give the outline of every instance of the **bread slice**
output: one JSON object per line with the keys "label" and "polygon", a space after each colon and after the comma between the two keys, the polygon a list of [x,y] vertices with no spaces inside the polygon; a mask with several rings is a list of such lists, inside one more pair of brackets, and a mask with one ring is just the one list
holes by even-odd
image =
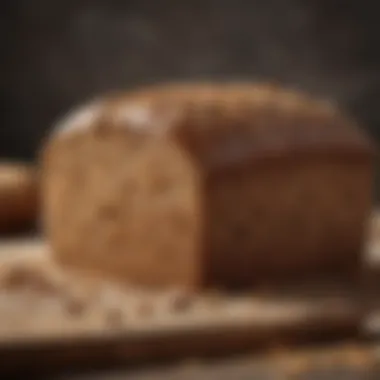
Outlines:
{"label": "bread slice", "polygon": [[239,287],[313,276],[354,274],[358,271],[365,226],[371,210],[371,194],[373,163],[373,149],[366,135],[337,110],[324,103],[297,92],[265,85],[221,84],[174,84],[106,97],[74,111],[59,124],[46,145],[43,155],[43,186],[45,227],[57,259],[64,264],[93,271],[141,285],[156,286],[176,285],[191,288],[210,286]]}

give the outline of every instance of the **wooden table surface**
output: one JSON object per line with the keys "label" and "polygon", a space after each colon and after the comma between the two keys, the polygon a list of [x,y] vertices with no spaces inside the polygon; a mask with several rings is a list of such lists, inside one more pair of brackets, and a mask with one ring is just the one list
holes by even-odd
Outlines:
{"label": "wooden table surface", "polygon": [[284,380],[288,379],[301,380],[375,380],[380,379],[380,349],[374,345],[354,344],[340,344],[328,347],[298,349],[294,351],[280,351],[259,355],[247,355],[239,357],[209,360],[188,360],[183,362],[166,365],[124,369],[82,374],[66,374],[50,378],[58,380],[194,380]]}
{"label": "wooden table surface", "polygon": [[[95,368],[99,359],[95,356],[90,357],[90,365],[86,367],[86,372],[75,372],[67,366],[67,370],[64,374],[61,367],[59,372],[55,375],[51,374],[44,378],[60,380],[159,380],[190,380],[194,379],[205,380],[284,380],[288,379],[301,380],[380,380],[380,322],[375,328],[376,336],[371,335],[371,342],[364,337],[346,337],[352,341],[348,343],[320,343],[319,347],[299,346],[295,349],[276,347],[272,347],[265,352],[247,353],[234,357],[228,356],[211,359],[205,358],[174,360],[170,363],[156,365],[149,361],[135,363],[130,361],[123,366],[118,363],[118,368],[113,367],[108,370],[88,370],[90,366]],[[46,364],[64,356],[68,362],[71,360],[69,351],[64,353],[51,351],[44,353],[41,349],[40,354],[45,360]],[[380,289],[379,285],[380,270],[371,272],[369,289]],[[380,240],[371,254],[376,258],[376,269],[380,268]],[[89,350],[82,347],[75,353],[82,357],[89,357]],[[38,379],[42,379],[38,366],[45,365],[32,362],[32,368],[34,364]],[[33,379],[32,371],[20,378]],[[0,363],[8,360],[0,354]],[[174,342],[178,352],[178,342]],[[104,347],[108,351],[113,354],[112,350]],[[9,379],[1,374],[0,378]],[[116,354],[124,351],[116,350]],[[375,294],[378,300],[378,290]],[[371,258],[371,268],[373,263]]]}

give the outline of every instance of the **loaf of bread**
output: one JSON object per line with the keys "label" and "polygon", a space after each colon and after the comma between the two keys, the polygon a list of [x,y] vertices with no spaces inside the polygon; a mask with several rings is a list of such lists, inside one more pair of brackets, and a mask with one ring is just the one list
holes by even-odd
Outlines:
{"label": "loaf of bread", "polygon": [[39,206],[38,205],[38,180],[36,170],[32,167],[21,163],[1,162],[0,165],[0,233],[5,234],[23,231],[31,227],[37,218]]}
{"label": "loaf of bread", "polygon": [[44,220],[47,234],[57,258],[63,264],[96,272],[141,285],[154,286],[178,285],[187,288],[215,286],[231,287],[253,286],[261,282],[280,281],[304,276],[351,275],[357,273],[366,222],[371,210],[371,196],[373,149],[367,137],[348,119],[329,105],[297,92],[265,85],[211,84],[173,84],[105,97],[77,110],[61,121],[47,143],[43,153],[43,176]]}

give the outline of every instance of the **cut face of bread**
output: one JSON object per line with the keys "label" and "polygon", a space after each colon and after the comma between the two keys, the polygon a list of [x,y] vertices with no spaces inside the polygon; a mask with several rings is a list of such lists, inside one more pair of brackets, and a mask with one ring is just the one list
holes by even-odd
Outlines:
{"label": "cut face of bread", "polygon": [[372,148],[365,135],[334,109],[296,93],[266,86],[228,85],[174,85],[159,87],[104,99],[71,114],[52,135],[43,152],[43,188],[45,229],[57,259],[64,264],[89,270],[137,284],[154,286],[175,285],[191,288],[202,286],[247,286],[297,275],[322,275],[326,273],[353,273],[357,270],[366,221],[371,211]]}
{"label": "cut face of bread", "polygon": [[134,282],[142,277],[150,284],[178,281],[187,283],[193,281],[199,267],[198,246],[201,219],[199,181],[195,169],[180,148],[164,138],[156,141],[140,136],[135,140],[129,140],[121,130],[110,130],[100,134],[96,131],[79,134],[72,138],[62,139],[57,145],[57,151],[67,152],[56,157],[60,162],[54,163],[53,157],[49,180],[46,184],[46,219],[47,231],[58,255],[64,262],[113,273]]}

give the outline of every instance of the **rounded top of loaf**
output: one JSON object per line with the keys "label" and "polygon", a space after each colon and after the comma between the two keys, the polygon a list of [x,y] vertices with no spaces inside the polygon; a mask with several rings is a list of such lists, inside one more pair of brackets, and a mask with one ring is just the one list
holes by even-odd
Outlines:
{"label": "rounded top of loaf", "polygon": [[371,151],[371,145],[366,135],[348,118],[330,103],[287,88],[266,84],[239,84],[235,83],[219,84],[195,83],[159,85],[119,94],[110,95],[92,102],[73,111],[58,124],[54,137],[70,136],[82,131],[121,128],[128,134],[139,135],[155,138],[172,138],[181,143],[199,159],[210,165],[240,160],[253,155],[270,154],[274,155],[294,151],[321,151],[358,153],[368,155]]}

